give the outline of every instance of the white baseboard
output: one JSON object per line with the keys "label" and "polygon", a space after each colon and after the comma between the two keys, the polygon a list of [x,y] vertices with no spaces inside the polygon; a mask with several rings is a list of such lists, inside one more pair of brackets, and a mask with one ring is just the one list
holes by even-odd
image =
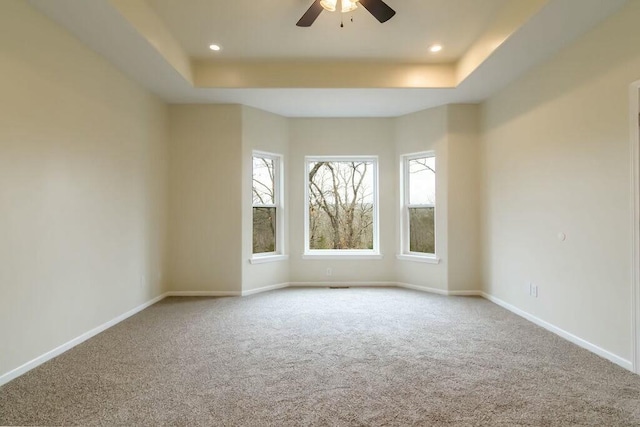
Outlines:
{"label": "white baseboard", "polygon": [[292,282],[272,285],[241,292],[237,291],[173,291],[162,294],[143,304],[130,310],[123,314],[69,341],[30,361],[0,376],[0,387],[21,375],[68,350],[152,305],[166,297],[173,296],[245,296],[277,289],[292,287],[397,287],[415,290],[447,296],[480,296],[548,330],[573,343],[594,353],[628,370],[633,371],[633,366],[632,362],[622,358],[587,341],[557,327],[491,295],[480,291],[450,291],[405,283],[389,282]]}
{"label": "white baseboard", "polygon": [[448,296],[482,296],[482,291],[471,290],[451,291],[399,282],[346,282],[342,281],[340,282],[292,282],[287,285],[290,287],[396,287],[410,289],[425,292]]}
{"label": "white baseboard", "polygon": [[281,283],[279,284],[271,285],[249,290],[243,291],[241,293],[242,296],[247,296],[255,294],[288,287],[291,285],[288,283]]}
{"label": "white baseboard", "polygon": [[71,340],[4,374],[0,375],[0,386],[1,386],[59,355],[89,339],[115,325],[145,309],[166,297],[166,294],[162,294],[134,308],[99,326],[94,328]]}
{"label": "white baseboard", "polygon": [[482,296],[486,299],[500,306],[549,331],[554,333],[563,338],[606,359],[628,370],[633,371],[633,366],[632,362],[622,358],[587,341],[560,328],[510,304],[489,294],[483,292]]}
{"label": "white baseboard", "polygon": [[405,283],[396,283],[397,287],[415,290],[431,293],[448,296],[482,296],[482,292],[474,290],[466,290],[450,291],[441,289],[422,286]]}
{"label": "white baseboard", "polygon": [[411,284],[398,282],[396,285],[398,287],[403,288],[420,291],[437,294],[442,295],[448,295],[448,291],[446,290],[441,289],[422,286],[415,285]]}
{"label": "white baseboard", "polygon": [[331,287],[396,287],[396,282],[353,282],[337,281],[335,282],[291,282],[287,285],[290,287],[324,287],[322,288]]}
{"label": "white baseboard", "polygon": [[201,296],[222,297],[241,296],[241,291],[170,291],[165,294],[166,297],[173,297],[177,296],[182,297],[196,297]]}
{"label": "white baseboard", "polygon": [[480,297],[484,296],[482,291],[474,290],[459,290],[457,291],[448,291],[447,295],[452,296],[476,296]]}

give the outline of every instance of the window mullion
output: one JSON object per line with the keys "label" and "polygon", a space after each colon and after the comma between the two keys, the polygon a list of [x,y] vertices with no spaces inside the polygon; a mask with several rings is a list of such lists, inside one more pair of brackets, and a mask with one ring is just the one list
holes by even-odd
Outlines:
{"label": "window mullion", "polygon": [[422,208],[433,208],[436,206],[433,204],[408,204],[407,207],[409,208],[413,208],[417,209]]}

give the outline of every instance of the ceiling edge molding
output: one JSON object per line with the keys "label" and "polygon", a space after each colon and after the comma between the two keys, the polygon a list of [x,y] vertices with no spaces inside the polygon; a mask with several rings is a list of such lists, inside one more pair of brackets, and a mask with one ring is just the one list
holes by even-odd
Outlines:
{"label": "ceiling edge molding", "polygon": [[143,0],[108,0],[112,7],[120,13],[130,24],[154,49],[158,51],[167,62],[186,80],[193,86],[193,71],[191,65],[191,60],[180,44],[169,31],[162,20],[150,6]]}
{"label": "ceiling edge molding", "polygon": [[551,0],[520,0],[513,2],[508,2],[500,12],[492,24],[467,51],[457,63],[456,68],[456,85],[460,84],[476,70],[492,53],[500,48],[504,42],[516,33],[523,25],[540,11]]}

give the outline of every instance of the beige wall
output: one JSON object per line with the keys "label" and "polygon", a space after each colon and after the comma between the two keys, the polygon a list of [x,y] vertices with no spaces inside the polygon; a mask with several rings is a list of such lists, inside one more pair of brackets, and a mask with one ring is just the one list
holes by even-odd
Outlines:
{"label": "beige wall", "polygon": [[172,105],[170,109],[170,198],[168,279],[171,291],[208,291],[241,292],[242,274],[242,107],[238,105]]}
{"label": "beige wall", "polygon": [[166,107],[126,78],[104,60],[20,0],[5,0],[0,3],[0,94],[0,375],[19,366],[161,294],[165,240],[167,120]]}
{"label": "beige wall", "polygon": [[[396,119],[396,159],[403,155],[423,151],[435,151],[437,176],[436,185],[436,254],[440,261],[438,265],[401,259],[397,261],[397,280],[401,283],[444,291],[472,291],[481,289],[479,210],[479,187],[480,169],[478,156],[479,150],[479,124],[480,112],[479,105],[448,105],[403,116]],[[396,219],[396,251],[400,250],[400,236],[399,223]],[[396,187],[399,188],[399,171],[396,175]],[[397,210],[399,206],[399,195],[396,199]]]}
{"label": "beige wall", "polygon": [[[295,282],[338,282],[342,281],[369,282],[395,282],[395,246],[396,194],[395,177],[397,169],[395,157],[393,119],[290,119],[289,199],[290,213],[290,281]],[[384,257],[380,260],[327,260],[319,259],[303,260],[304,244],[304,157],[311,155],[377,155],[379,163],[379,204],[380,226],[380,250]],[[333,276],[326,276],[326,268],[332,268]]]}
{"label": "beige wall", "polygon": [[283,190],[285,213],[285,240],[284,245],[285,253],[289,253],[289,239],[287,214],[289,194],[287,190],[289,185],[289,147],[288,120],[280,116],[250,107],[242,107],[242,145],[243,149],[242,162],[243,166],[242,179],[243,198],[242,213],[242,264],[243,268],[242,287],[243,292],[273,285],[287,283],[289,279],[289,260],[280,261],[261,264],[251,264],[247,261],[251,258],[253,246],[252,185],[252,154],[254,150],[259,150],[282,155],[283,159],[285,188]]}
{"label": "beige wall", "polygon": [[[631,264],[629,124],[629,85],[640,78],[640,51],[635,41],[640,40],[640,1],[631,1],[619,12],[545,64],[538,67],[497,95],[488,100],[483,107],[483,134],[482,154],[484,166],[483,205],[483,243],[485,288],[487,292],[517,307],[627,360],[631,359]],[[528,297],[527,289],[530,281],[539,286],[539,298]],[[563,243],[556,236],[561,232],[567,235]]]}
{"label": "beige wall", "polygon": [[448,287],[449,291],[482,290],[480,251],[480,158],[480,105],[447,105],[447,128],[448,166],[446,175],[448,182],[447,188],[448,220],[446,225],[448,244]]}
{"label": "beige wall", "polygon": [[282,261],[264,264],[250,264],[252,249],[252,198],[251,194],[252,150],[260,150],[282,154],[286,168],[288,151],[288,124],[285,118],[253,108],[236,105],[172,105],[170,109],[170,132],[171,136],[170,163],[170,210],[169,233],[170,237],[169,262],[170,291],[237,293],[288,282],[289,261]]}
{"label": "beige wall", "polygon": [[399,221],[400,207],[399,190],[400,184],[399,159],[401,155],[425,151],[435,151],[436,157],[436,254],[440,259],[439,264],[430,264],[412,261],[398,260],[396,264],[396,277],[398,282],[426,288],[431,288],[446,291],[448,287],[448,253],[447,224],[448,217],[447,188],[448,184],[447,107],[443,106],[407,115],[395,119],[395,165],[394,186],[398,188],[394,202],[395,215],[393,226],[396,232],[395,236],[394,257],[400,250],[400,235]]}
{"label": "beige wall", "polygon": [[[246,292],[268,286],[289,283],[359,282],[364,283],[402,283],[445,291],[479,289],[477,184],[478,180],[477,151],[478,105],[445,106],[394,119],[288,119],[250,107],[193,105],[171,107],[171,202],[169,276],[172,291]],[[379,159],[379,202],[381,259],[304,259],[304,157],[311,155],[376,155]],[[437,155],[438,169],[437,248],[441,261],[438,265],[395,260],[399,249],[399,155],[435,149]],[[285,252],[290,260],[251,265],[252,239],[251,156],[253,149],[283,154],[286,218]],[[448,208],[449,183],[453,183],[455,190],[455,209]],[[326,276],[327,267],[332,269],[332,276]]]}

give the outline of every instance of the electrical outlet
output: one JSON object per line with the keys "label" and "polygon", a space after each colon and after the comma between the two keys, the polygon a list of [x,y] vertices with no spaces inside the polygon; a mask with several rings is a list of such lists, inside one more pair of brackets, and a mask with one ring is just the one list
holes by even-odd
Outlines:
{"label": "electrical outlet", "polygon": [[332,276],[332,268],[327,268],[326,271],[326,276]]}
{"label": "electrical outlet", "polygon": [[538,286],[535,284],[531,283],[530,286],[530,295],[535,298],[539,297],[538,296]]}

